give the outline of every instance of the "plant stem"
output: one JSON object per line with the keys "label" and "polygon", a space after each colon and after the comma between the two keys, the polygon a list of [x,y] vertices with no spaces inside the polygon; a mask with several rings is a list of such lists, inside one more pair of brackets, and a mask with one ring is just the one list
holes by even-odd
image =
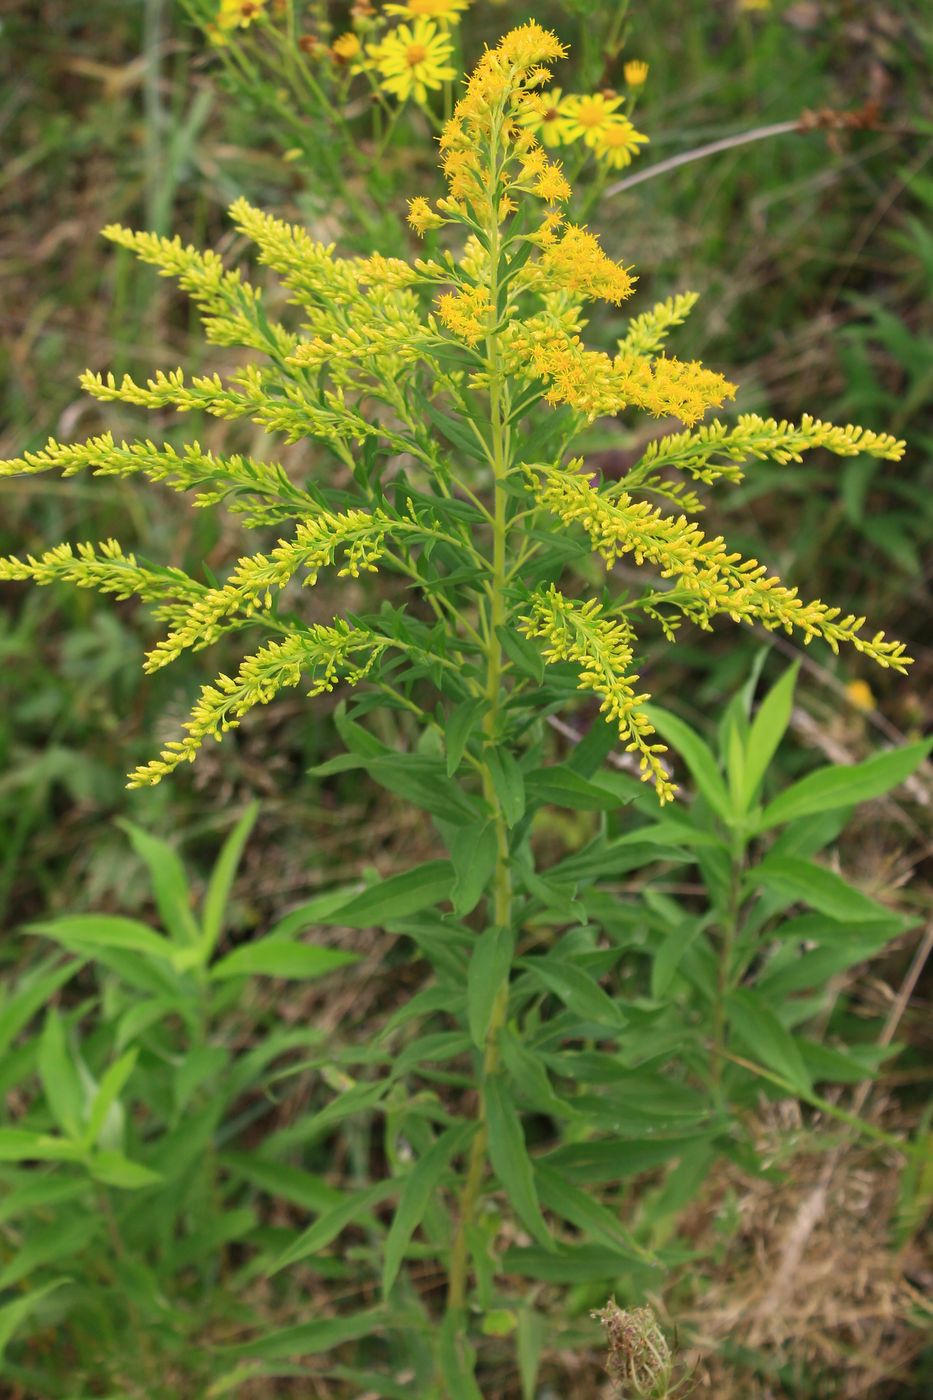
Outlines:
{"label": "plant stem", "polygon": [[[507,392],[501,365],[497,334],[501,247],[497,213],[497,139],[492,139],[489,190],[490,319],[486,345],[489,391],[494,500],[492,573],[488,591],[488,619],[486,651],[486,696],[488,704],[483,727],[488,750],[499,742],[499,716],[502,688],[503,654],[499,631],[506,623],[508,500],[506,486],[510,463]],[[448,1309],[455,1312],[465,1308],[468,1278],[468,1233],[481,1191],[487,1160],[488,1130],[486,1118],[485,1083],[497,1068],[499,1057],[499,1035],[507,1016],[509,980],[507,972],[496,992],[486,1034],[477,1118],[479,1127],[472,1143],[464,1186],[460,1198],[458,1220],[449,1269]],[[508,832],[488,763],[483,761],[483,794],[494,814],[497,848],[492,890],[492,921],[495,927],[506,930],[511,927],[512,898]]]}
{"label": "plant stem", "polygon": [[744,858],[744,848],[740,843],[733,850],[728,901],[721,922],[722,941],[720,946],[715,1000],[713,1010],[713,1048],[712,1079],[715,1090],[719,1093],[724,1059],[726,1032],[726,999],[731,988],[732,961],[738,930],[741,901],[741,889]]}

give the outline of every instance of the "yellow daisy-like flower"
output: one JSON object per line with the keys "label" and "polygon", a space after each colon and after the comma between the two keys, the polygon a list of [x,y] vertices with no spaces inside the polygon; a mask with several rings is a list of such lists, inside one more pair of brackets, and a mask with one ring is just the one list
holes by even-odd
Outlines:
{"label": "yellow daisy-like flower", "polygon": [[462,16],[468,9],[472,0],[406,0],[406,3],[389,3],[384,6],[384,14],[392,16],[399,16],[406,19],[415,19],[424,18],[437,21],[443,28],[459,23]]}
{"label": "yellow daisy-like flower", "polygon": [[349,31],[337,37],[333,42],[330,49],[331,56],[337,65],[348,70],[352,74],[356,74],[362,71],[365,63],[361,42],[355,33]]}
{"label": "yellow daisy-like flower", "polygon": [[564,98],[560,106],[560,123],[564,142],[571,142],[582,139],[589,146],[595,145],[603,131],[612,124],[616,112],[622,102],[622,98],[604,93],[590,95],[572,94]]}
{"label": "yellow daisy-like flower", "polygon": [[535,134],[543,145],[551,147],[559,146],[564,143],[561,108],[562,92],[560,88],[555,88],[535,96],[535,101],[527,101],[521,119],[522,124]]}
{"label": "yellow daisy-like flower", "polygon": [[631,60],[625,63],[623,71],[626,84],[631,87],[640,87],[646,82],[649,71],[649,65],[643,60]]}
{"label": "yellow daisy-like flower", "polygon": [[215,21],[219,31],[227,31],[237,28],[246,28],[255,20],[260,17],[268,0],[221,0]]}
{"label": "yellow daisy-like flower", "polygon": [[598,132],[595,140],[590,143],[598,160],[614,169],[621,169],[627,167],[635,156],[639,154],[639,147],[648,142],[649,138],[636,130],[627,118],[617,117],[607,126]]}
{"label": "yellow daisy-like flower", "polygon": [[403,24],[383,39],[371,52],[382,78],[381,87],[403,103],[412,97],[421,106],[427,105],[429,90],[439,90],[445,82],[455,80],[456,70],[449,62],[452,51],[452,41],[440,31],[433,20],[418,19],[412,26]]}

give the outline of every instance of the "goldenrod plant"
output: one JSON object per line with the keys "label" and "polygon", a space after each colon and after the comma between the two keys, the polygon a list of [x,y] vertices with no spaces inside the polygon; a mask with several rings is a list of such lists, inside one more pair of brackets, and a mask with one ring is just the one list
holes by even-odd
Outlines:
{"label": "goldenrod plant", "polygon": [[[742,1116],[761,1091],[796,1096],[822,1113],[851,1120],[818,1089],[864,1076],[879,1060],[870,1046],[851,1051],[804,1034],[822,987],[840,968],[873,954],[905,921],[813,860],[858,801],[878,795],[911,773],[925,745],[814,774],[766,801],[767,767],[788,725],[795,672],[782,678],[752,715],[752,686],[724,716],[721,760],[681,720],[654,706],[637,674],[645,628],[710,630],[721,619],[780,631],[903,672],[911,658],[861,617],[811,601],[695,523],[701,487],[737,481],[756,459],[792,466],[809,450],[900,460],[904,443],[847,424],[711,418],[735,393],[720,373],[666,352],[696,298],[683,293],[633,317],[613,354],[586,347],[592,311],[628,302],[636,284],[589,230],[565,216],[572,190],[534,133],[547,114],[553,65],[565,46],[529,20],[483,53],[439,138],[447,192],[411,198],[414,231],[435,241],[410,261],[376,251],[352,258],[238,199],[232,221],[275,272],[296,312],[287,324],[271,319],[261,292],[212,253],[113,225],[104,232],[189,292],[202,317],[207,340],[253,357],[227,376],[158,370],[146,383],[87,372],[83,385],[96,400],[252,422],[289,443],[315,443],[314,469],[105,434],[3,463],[2,472],[142,477],[221,505],[272,542],[243,556],[223,582],[140,559],[116,540],[70,545],[0,562],[0,579],[65,584],[143,600],[165,629],[145,668],[152,671],[241,632],[245,659],[203,688],[179,736],[130,774],[131,786],[149,788],[288,689],[345,692],[336,725],[347,750],[317,770],[321,778],[355,768],[432,817],[442,856],[365,889],[340,889],[285,917],[266,937],[227,953],[220,948],[223,904],[249,821],[235,833],[200,917],[191,916],[178,857],[131,830],[151,869],[165,936],[126,919],[67,918],[37,924],[72,960],[17,993],[14,1036],[41,1000],[87,960],[101,963],[114,1032],[77,1052],[79,1007],[68,1028],[51,1014],[39,1048],[42,1097],[0,1138],[0,1157],[66,1165],[68,1190],[148,1192],[169,1239],[189,1242],[168,1252],[155,1247],[127,1299],[159,1376],[159,1346],[192,1345],[191,1324],[158,1301],[181,1287],[185,1263],[237,1243],[236,1287],[312,1263],[371,1295],[376,1278],[383,1302],[309,1319],[293,1289],[293,1326],[263,1330],[256,1314],[199,1312],[198,1375],[228,1394],[239,1378],[359,1341],[359,1361],[337,1365],[350,1393],[454,1397],[495,1393],[507,1347],[530,1397],[550,1342],[593,1345],[567,1312],[549,1337],[537,1287],[573,1285],[577,1320],[613,1293],[634,1304],[675,1266],[673,1221],[719,1152],[755,1161]],[[312,1030],[275,1030],[267,1045],[239,1055],[212,1037],[217,1013],[254,977],[321,977],[348,959],[299,939],[305,929],[379,927],[428,971],[421,989],[373,1034],[335,1050]],[[318,1070],[329,1096],[292,1130],[279,1131],[257,1157],[238,1147],[239,1095],[258,1083],[265,1093],[300,1069]],[[304,1154],[355,1115],[382,1122],[386,1177],[341,1193],[309,1176]],[[590,423],[639,410],[684,428],[655,439],[620,481],[606,481],[577,448]],[[307,621],[307,592],[323,573],[400,579],[410,601],[325,620]],[[620,897],[619,880],[654,862],[698,866],[708,897],[704,908],[649,890],[641,901]],[[542,869],[536,836],[548,807],[598,815],[591,840]],[[563,762],[548,762],[547,719],[589,697],[603,716]],[[251,1192],[282,1193],[316,1218],[282,1234],[255,1216]],[[107,1204],[108,1238],[132,1258],[144,1208]],[[636,1220],[622,1220],[626,1183],[642,1171],[666,1169]],[[34,1298],[10,1327],[52,1310],[61,1328],[73,1291]],[[670,738],[697,792],[689,817],[675,783]],[[612,574],[618,560],[646,569],[644,588],[621,592]],[[144,1083],[152,1108],[137,1122],[119,1103]],[[382,707],[397,724],[398,746],[365,723]],[[418,1272],[441,1270],[444,1296]]]}

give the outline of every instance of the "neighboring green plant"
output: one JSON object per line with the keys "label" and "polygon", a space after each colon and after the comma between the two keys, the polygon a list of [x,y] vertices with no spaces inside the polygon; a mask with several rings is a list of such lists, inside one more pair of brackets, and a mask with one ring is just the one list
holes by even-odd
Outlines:
{"label": "neighboring green plant", "polygon": [[[799,426],[754,417],[694,426],[734,390],[721,375],[662,353],[694,299],[683,295],[633,319],[614,357],[583,348],[586,303],[625,301],[634,280],[561,212],[571,188],[530,132],[560,42],[530,21],[483,56],[440,139],[449,195],[410,201],[409,221],[420,233],[455,225],[467,231],[460,257],[434,247],[424,259],[348,258],[238,200],[232,215],[302,310],[298,330],[270,320],[259,293],[212,254],[112,226],[108,236],[179,280],[201,310],[209,340],[264,355],[228,378],[159,372],[147,385],[88,373],[84,384],[97,399],[250,420],[293,443],[312,438],[331,451],[335,479],[297,480],[274,462],[102,437],[13,459],[3,471],[141,475],[231,509],[257,530],[294,522],[291,537],[241,560],[223,584],[138,560],[112,540],[1,562],[0,579],[69,583],[151,603],[168,632],[146,659],[149,671],[233,633],[257,628],[264,639],[237,670],[204,687],[182,735],[131,775],[132,786],[151,786],[288,686],[361,688],[336,725],[348,751],[317,770],[321,777],[356,768],[429,815],[448,854],[354,894],[338,891],[297,912],[265,938],[214,961],[232,854],[194,922],[176,859],[136,832],[172,942],[125,920],[65,919],[40,929],[107,968],[102,1006],[119,1009],[117,1033],[94,1031],[82,1071],[57,1016],[13,1064],[28,1077],[35,1059],[45,1094],[1,1140],[8,1160],[61,1157],[103,1187],[161,1193],[173,1242],[183,1225],[194,1241],[125,1296],[150,1316],[184,1268],[205,1268],[208,1250],[248,1239],[257,1250],[189,1325],[165,1313],[220,1394],[234,1387],[233,1363],[266,1367],[359,1338],[362,1370],[339,1372],[357,1388],[400,1394],[373,1334],[390,1334],[392,1365],[414,1369],[417,1395],[476,1396],[512,1345],[529,1397],[544,1346],[543,1316],[523,1280],[575,1287],[576,1312],[657,1283],[680,1256],[670,1242],[678,1211],[719,1152],[755,1161],[742,1118],[765,1087],[851,1121],[814,1086],[864,1077],[879,1060],[870,1049],[794,1033],[820,1009],[826,977],[878,951],[905,922],[811,858],[836,837],[851,806],[893,787],[923,759],[920,745],[844,770],[822,770],[765,802],[765,774],[789,718],[794,673],[779,682],[751,719],[751,693],[737,697],[723,720],[724,768],[691,729],[638,692],[636,617],[674,637],[684,621],[708,630],[719,615],[853,648],[885,667],[906,668],[903,645],[863,632],[864,619],[809,602],[687,519],[703,507],[691,484],[737,480],[750,459],[790,463],[812,448],[900,458],[895,438],[805,418]],[[224,1177],[202,1175],[253,1116],[240,1101],[293,1045],[318,1047],[314,1032],[275,1031],[242,1065],[217,1027],[242,993],[241,975],[317,975],[346,956],[295,941],[313,926],[374,927],[411,942],[430,975],[378,1035],[281,1069],[320,1068],[335,1097]],[[289,1153],[307,1151],[352,1117],[384,1117],[386,1177],[331,1199],[289,1196]],[[270,1328],[238,1302],[249,1281],[306,1262],[369,1293],[381,1281],[381,1306],[309,1321],[293,1282],[294,1326]],[[588,421],[632,407],[680,418],[687,430],[654,441],[619,483],[603,483],[570,452]],[[386,571],[412,585],[412,603],[325,622],[303,620],[300,589],[328,567],[349,576]],[[314,1224],[287,1242],[235,1215],[244,1180],[318,1211]],[[598,815],[592,841],[542,869],[536,848],[536,818],[551,806]],[[606,714],[564,763],[547,763],[546,720],[583,691]],[[656,862],[699,867],[703,903],[650,889],[631,901],[616,882]],[[576,595],[626,554],[657,575],[641,595]],[[126,1223],[100,1205],[115,1252],[125,1239],[129,1271],[153,1242],[144,1195]],[[675,791],[662,738],[681,752],[699,793],[690,813],[657,814]],[[625,1181],[675,1162],[657,1190],[624,1225]],[[11,1017],[14,1035],[75,965],[54,965]],[[108,1109],[138,1073],[153,1077],[139,1094],[148,1111],[109,1128]],[[444,1318],[407,1263],[427,1261],[447,1279]],[[407,747],[392,747],[360,721],[378,707],[391,712]],[[326,1250],[345,1228],[363,1226],[367,1243],[342,1258]],[[643,782],[603,765],[619,736]],[[32,1299],[39,1317],[77,1297],[64,1290]],[[590,1342],[594,1331],[570,1319],[562,1341]],[[88,1383],[128,1384],[89,1362]],[[384,1234],[377,1207],[394,1196],[396,1209]],[[190,1122],[186,1111],[203,1080],[205,1101]],[[234,1324],[256,1333],[232,1343]]]}

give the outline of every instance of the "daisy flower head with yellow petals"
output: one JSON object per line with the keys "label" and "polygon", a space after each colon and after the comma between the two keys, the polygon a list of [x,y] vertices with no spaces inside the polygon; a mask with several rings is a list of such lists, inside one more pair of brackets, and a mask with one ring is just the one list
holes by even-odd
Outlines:
{"label": "daisy flower head with yellow petals", "polygon": [[405,3],[386,3],[383,12],[388,16],[393,16],[415,20],[422,18],[436,21],[443,28],[458,24],[462,16],[469,8],[472,0],[405,0]]}
{"label": "daisy flower head with yellow petals", "polygon": [[545,92],[534,95],[534,100],[526,102],[526,108],[521,117],[521,123],[531,131],[545,147],[554,147],[562,145],[565,139],[563,134],[561,106],[562,92],[560,88],[553,88]]}
{"label": "daisy flower head with yellow petals", "polygon": [[560,106],[561,126],[564,141],[570,143],[581,139],[589,146],[595,145],[603,131],[612,124],[617,110],[623,99],[613,94],[598,93],[591,95],[570,94],[564,99]]}
{"label": "daisy flower head with yellow petals", "polygon": [[353,75],[357,74],[363,71],[365,64],[362,45],[356,33],[349,31],[334,39],[330,49],[331,56],[336,64]]}
{"label": "daisy flower head with yellow petals", "polygon": [[221,0],[215,19],[216,24],[221,31],[227,31],[237,28],[246,28],[261,16],[268,0]]}
{"label": "daisy flower head with yellow petals", "polygon": [[629,120],[622,116],[618,116],[608,125],[599,131],[595,140],[590,143],[597,159],[602,163],[613,169],[626,168],[639,153],[639,147],[650,140],[647,136],[637,131]]}
{"label": "daisy flower head with yellow petals", "polygon": [[439,90],[443,84],[456,78],[456,69],[448,63],[452,52],[452,42],[432,20],[418,19],[411,25],[402,24],[370,50],[381,77],[381,88],[403,102],[413,97],[419,105],[427,105],[429,90]]}

